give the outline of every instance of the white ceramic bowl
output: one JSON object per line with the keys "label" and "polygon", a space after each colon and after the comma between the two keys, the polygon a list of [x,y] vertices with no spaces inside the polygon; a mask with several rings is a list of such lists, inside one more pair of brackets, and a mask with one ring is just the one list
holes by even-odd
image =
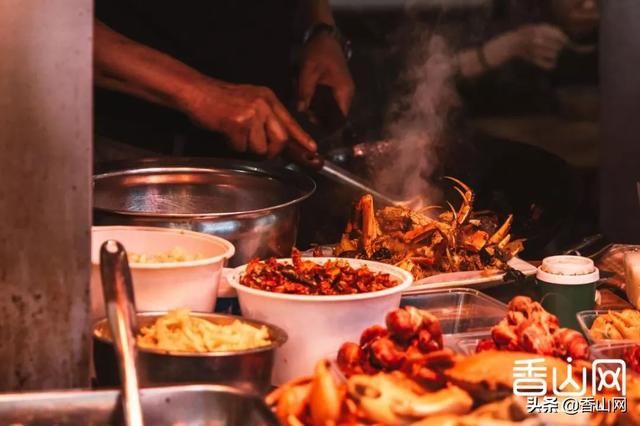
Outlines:
{"label": "white ceramic bowl", "polygon": [[96,320],[105,316],[103,293],[99,265],[99,250],[104,241],[111,239],[119,241],[129,253],[157,255],[169,252],[178,247],[190,255],[198,255],[203,258],[192,261],[159,263],[130,263],[136,303],[138,311],[164,311],[176,308],[188,308],[194,311],[205,312],[212,312],[215,306],[219,282],[225,262],[234,254],[234,246],[224,239],[206,234],[178,229],[128,226],[98,226],[92,228],[92,270],[91,283],[92,319]]}
{"label": "white ceramic bowl", "polygon": [[[337,352],[343,342],[350,341],[358,341],[363,330],[371,325],[384,323],[386,313],[399,307],[402,292],[412,284],[413,278],[409,272],[394,266],[372,261],[349,259],[340,259],[347,261],[353,269],[365,265],[373,272],[385,272],[398,281],[398,285],[381,291],[348,295],[327,296],[283,294],[250,288],[240,284],[240,277],[244,272],[246,265],[237,268],[228,276],[229,284],[237,290],[242,315],[248,318],[268,322],[280,327],[287,332],[289,339],[276,353],[273,378],[273,385],[280,385],[291,379],[312,373],[316,361],[332,351]],[[321,257],[315,258],[309,257],[303,259],[322,264],[335,258]],[[289,258],[278,261],[292,262]]]}

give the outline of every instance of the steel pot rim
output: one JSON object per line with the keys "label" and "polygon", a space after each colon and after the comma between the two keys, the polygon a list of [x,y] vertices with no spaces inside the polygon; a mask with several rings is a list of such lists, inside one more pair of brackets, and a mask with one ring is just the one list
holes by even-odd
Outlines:
{"label": "steel pot rim", "polygon": [[92,184],[95,190],[96,181],[118,176],[134,175],[157,172],[204,172],[216,168],[232,169],[240,173],[259,174],[282,180],[285,185],[294,184],[300,195],[282,203],[257,209],[233,212],[211,213],[168,213],[142,212],[118,209],[111,209],[93,205],[93,209],[97,212],[128,217],[135,217],[153,219],[178,219],[199,220],[260,215],[275,210],[283,209],[299,203],[312,196],[317,187],[315,181],[309,176],[284,167],[276,168],[246,161],[213,159],[182,158],[178,159],[160,159],[145,160],[138,162],[128,162],[118,163],[113,170],[98,173],[93,176]]}

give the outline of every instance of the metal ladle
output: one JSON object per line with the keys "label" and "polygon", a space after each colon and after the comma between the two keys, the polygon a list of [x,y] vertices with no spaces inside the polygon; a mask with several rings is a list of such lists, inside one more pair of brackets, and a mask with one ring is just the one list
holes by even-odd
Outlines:
{"label": "metal ladle", "polygon": [[108,240],[102,244],[100,252],[100,266],[102,283],[108,320],[120,372],[123,409],[127,426],[143,426],[143,420],[136,365],[137,353],[135,343],[135,337],[138,331],[135,303],[132,281],[126,251],[120,243],[114,240]]}

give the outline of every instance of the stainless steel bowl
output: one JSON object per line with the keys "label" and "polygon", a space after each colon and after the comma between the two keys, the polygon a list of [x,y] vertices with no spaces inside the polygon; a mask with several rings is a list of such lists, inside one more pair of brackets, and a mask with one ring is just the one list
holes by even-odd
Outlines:
{"label": "stainless steel bowl", "polygon": [[94,224],[99,225],[131,225],[179,228],[212,234],[227,239],[235,245],[236,253],[230,261],[230,266],[240,266],[255,257],[288,257],[296,240],[299,217],[299,204],[315,191],[315,182],[303,174],[282,168],[273,168],[255,163],[218,159],[154,159],[130,163],[121,163],[109,166],[107,171],[102,171],[94,177]]}
{"label": "stainless steel bowl", "polygon": [[[195,353],[169,352],[139,348],[137,366],[140,384],[146,386],[182,383],[211,383],[227,385],[254,392],[263,393],[270,389],[275,350],[287,341],[287,335],[283,330],[275,326],[262,322],[234,316],[192,312],[191,315],[219,324],[228,324],[237,319],[257,327],[264,325],[269,329],[272,344],[268,346],[242,351]],[[112,343],[109,337],[107,319],[102,319],[93,328],[94,363],[96,374],[97,385],[101,387],[113,387],[119,385],[119,372]],[[146,312],[137,314],[139,327],[150,325],[158,318],[168,313],[166,312]]]}
{"label": "stainless steel bowl", "polygon": [[[193,426],[200,426],[210,424],[232,426],[276,426],[280,424],[271,411],[258,396],[237,389],[216,385],[185,385],[181,386],[161,387],[140,389],[145,424],[156,426],[172,426],[178,424]],[[59,391],[0,394],[0,424],[49,425],[67,426],[88,425],[124,425],[124,419],[119,400],[121,394],[116,390],[69,390],[61,392]]]}

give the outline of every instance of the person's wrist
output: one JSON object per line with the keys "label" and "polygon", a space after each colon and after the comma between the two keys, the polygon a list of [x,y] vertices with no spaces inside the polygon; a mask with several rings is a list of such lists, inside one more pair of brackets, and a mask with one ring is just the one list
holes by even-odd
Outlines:
{"label": "person's wrist", "polygon": [[484,49],[485,54],[489,63],[496,67],[498,67],[510,61],[515,58],[520,57],[521,45],[521,36],[516,32],[508,32],[491,41],[486,43]]}
{"label": "person's wrist", "polygon": [[490,71],[493,67],[489,62],[487,58],[486,51],[486,44],[481,44],[476,50],[478,60],[480,64],[485,71]]}
{"label": "person's wrist", "polygon": [[330,39],[337,43],[347,60],[350,59],[352,51],[350,41],[346,39],[335,25],[320,21],[310,26],[305,32],[303,36],[302,45],[304,47],[314,40],[319,38]]}
{"label": "person's wrist", "polygon": [[505,52],[509,58],[522,58],[526,55],[525,48],[524,37],[522,31],[524,30],[520,29],[509,32],[505,36]]}
{"label": "person's wrist", "polygon": [[205,96],[205,87],[214,86],[218,82],[215,80],[202,75],[198,75],[176,84],[176,88],[174,94],[174,100],[179,110],[180,110],[187,114],[196,109],[197,109],[197,105],[201,104],[203,99]]}

